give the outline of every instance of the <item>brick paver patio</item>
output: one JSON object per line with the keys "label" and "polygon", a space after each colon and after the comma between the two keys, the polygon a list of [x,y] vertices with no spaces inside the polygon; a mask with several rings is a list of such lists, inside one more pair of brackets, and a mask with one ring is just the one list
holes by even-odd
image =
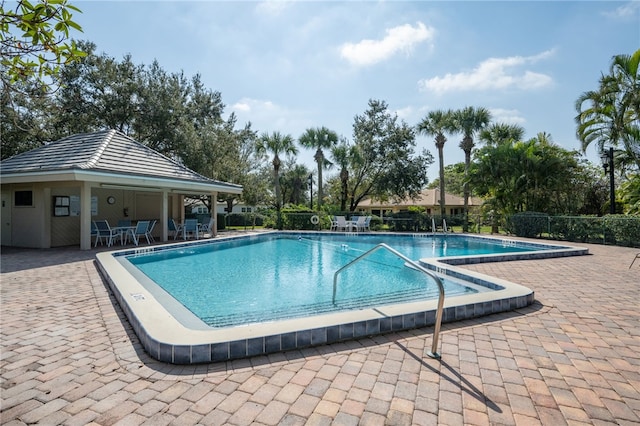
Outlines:
{"label": "brick paver patio", "polygon": [[426,357],[431,345],[432,327],[322,347],[223,363],[192,366],[177,366],[159,363],[146,355],[97,271],[92,259],[95,253],[71,249],[31,250],[5,249],[1,255],[1,424],[6,425],[30,424],[105,425],[331,424],[348,425],[489,425],[623,425],[640,424],[640,261],[628,269],[638,249],[583,244],[592,254],[580,257],[481,264],[466,267],[527,286],[535,290],[537,303],[523,310],[444,325],[441,337],[441,361]]}

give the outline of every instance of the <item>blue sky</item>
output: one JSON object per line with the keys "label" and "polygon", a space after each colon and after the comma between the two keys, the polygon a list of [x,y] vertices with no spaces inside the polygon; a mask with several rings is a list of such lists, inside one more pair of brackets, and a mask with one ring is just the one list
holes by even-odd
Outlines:
{"label": "blue sky", "polygon": [[[597,89],[600,73],[607,73],[613,55],[630,54],[640,47],[640,1],[492,1],[348,1],[298,2],[202,1],[75,1],[83,13],[75,16],[85,32],[75,38],[95,42],[98,51],[119,59],[130,53],[135,63],[150,65],[155,58],[166,72],[183,72],[188,78],[199,73],[206,87],[221,92],[226,116],[234,110],[241,125],[249,120],[259,133],[277,131],[297,138],[309,127],[325,126],[352,140],[353,117],[365,112],[369,98],[387,101],[390,110],[413,126],[431,110],[482,106],[490,110],[495,122],[518,124],[525,129],[525,138],[532,138],[539,132],[549,132],[556,143],[568,149],[580,149],[575,134],[575,100],[585,91]],[[460,136],[452,136],[445,145],[444,156],[446,165],[463,161],[463,152],[458,146]],[[426,148],[436,157],[433,138],[417,136],[418,149]],[[300,150],[300,161],[312,167],[312,150]],[[437,176],[436,162],[428,170],[431,180]],[[599,161],[594,149],[586,154],[591,161]]]}

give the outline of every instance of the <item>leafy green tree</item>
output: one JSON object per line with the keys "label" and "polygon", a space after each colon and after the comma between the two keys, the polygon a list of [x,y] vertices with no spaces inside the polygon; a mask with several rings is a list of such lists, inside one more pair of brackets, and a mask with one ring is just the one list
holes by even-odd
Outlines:
{"label": "leafy green tree", "polygon": [[598,90],[584,92],[577,100],[575,106],[578,113],[576,117],[577,129],[577,136],[582,144],[582,150],[586,151],[588,146],[595,143],[599,152],[603,152],[607,145],[614,147],[618,151],[615,155],[617,166],[624,168],[630,166],[640,171],[640,48],[632,55],[618,55],[613,57],[609,75],[601,75]]}
{"label": "leafy green tree", "polygon": [[[4,87],[0,95],[0,134],[1,146],[0,153],[3,160],[12,156],[38,147],[48,141],[52,140],[51,132],[47,124],[53,112],[49,97],[40,95],[40,90],[36,88],[36,95],[30,95],[31,89],[22,89],[12,93]],[[15,83],[21,85],[28,86],[36,83]]]}
{"label": "leafy green tree", "polygon": [[637,173],[630,176],[628,180],[624,182],[621,186],[622,199],[625,204],[625,213],[630,214],[636,215],[640,215],[640,173]]}
{"label": "leafy green tree", "polygon": [[435,142],[438,153],[439,173],[440,207],[440,213],[443,218],[446,214],[445,195],[445,176],[443,150],[446,140],[445,133],[455,131],[452,110],[445,111],[439,110],[434,111],[430,111],[427,115],[417,126],[417,131],[422,134],[435,137]]}
{"label": "leafy green tree", "polygon": [[329,149],[337,143],[338,137],[336,133],[323,126],[319,128],[309,128],[299,137],[299,142],[303,147],[310,148],[316,148],[316,152],[314,158],[317,164],[318,172],[318,209],[321,208],[323,197],[323,183],[322,170],[327,167],[327,162],[324,155],[323,149]]}
{"label": "leafy green tree", "polygon": [[421,155],[415,155],[415,132],[413,128],[387,111],[388,107],[385,101],[370,100],[368,110],[362,115],[356,116],[353,124],[354,146],[351,157],[350,184],[350,211],[354,211],[363,198],[373,196],[380,199],[395,197],[402,199],[416,196],[428,181],[427,168],[433,161],[431,154],[424,150]]}
{"label": "leafy green tree", "polygon": [[256,151],[259,156],[266,156],[272,154],[273,175],[275,191],[275,205],[278,216],[278,227],[281,228],[281,220],[280,213],[282,202],[280,183],[280,170],[282,163],[279,155],[296,155],[298,151],[294,143],[294,139],[289,135],[284,135],[279,132],[275,131],[270,134],[266,133],[261,134],[256,143]]}
{"label": "leafy green tree", "polygon": [[[245,188],[252,182],[252,178],[259,165],[259,161],[255,156],[255,144],[257,137],[256,132],[252,130],[250,123],[245,124],[244,128],[236,129],[237,118],[233,112],[223,124],[212,121],[197,127],[187,126],[183,129],[189,129],[191,135],[184,134],[186,140],[194,141],[184,148],[183,161],[189,168],[213,179],[240,184]],[[218,193],[218,201],[226,203],[227,211],[231,212],[234,205],[241,200],[245,201],[245,189],[242,195]],[[210,208],[210,201],[208,196],[203,202]]]}
{"label": "leafy green tree", "polygon": [[[181,74],[168,74],[156,61],[149,67],[134,64],[130,55],[119,61],[107,55],[94,55],[95,45],[82,42],[81,47],[90,53],[85,57],[64,66],[59,76],[62,88],[51,96],[37,97],[17,93],[12,104],[3,96],[2,101],[8,104],[0,113],[3,119],[2,156],[24,151],[45,142],[77,133],[114,128],[176,160],[195,171],[211,178],[244,185],[258,166],[254,156],[256,134],[248,124],[238,130],[236,116],[232,113],[226,121],[222,119],[224,108],[220,93],[205,88],[198,75],[190,79]],[[220,194],[218,201],[226,202],[229,211],[238,200],[238,195]],[[255,198],[266,198],[262,195],[251,194],[253,187],[243,192]],[[201,200],[211,209],[211,201],[208,197]]]}
{"label": "leafy green tree", "polygon": [[471,159],[471,154],[475,144],[473,138],[475,134],[481,131],[488,125],[491,120],[491,115],[489,111],[482,107],[475,108],[470,106],[453,112],[454,130],[463,134],[463,138],[459,145],[465,154],[465,170],[464,199],[464,210],[463,231],[468,232],[468,203],[470,194],[469,187],[469,174]]}
{"label": "leafy green tree", "polygon": [[56,88],[55,81],[61,66],[86,55],[69,36],[72,30],[83,32],[81,26],[73,20],[73,13],[81,10],[64,0],[44,0],[33,4],[26,0],[16,1],[15,9],[5,8],[5,2],[0,3],[0,78],[3,84],[3,90],[18,90],[25,87],[19,84],[35,79],[35,83],[45,94]]}
{"label": "leafy green tree", "polygon": [[[98,56],[91,53],[87,58],[65,67],[60,75],[64,85],[55,99],[59,112],[55,117],[54,126],[58,137],[80,132],[86,132],[107,128],[114,128],[134,138],[140,142],[170,157],[184,161],[187,166],[197,171],[204,169],[188,152],[197,151],[195,147],[202,144],[202,139],[217,128],[224,130],[225,124],[221,116],[224,110],[220,93],[204,88],[199,74],[189,79],[181,73],[166,73],[155,60],[150,66],[135,65],[129,54],[119,61],[105,54]],[[93,46],[88,45],[86,50],[93,52]]]}
{"label": "leafy green tree", "polygon": [[284,204],[301,205],[307,205],[308,203],[307,191],[309,190],[308,178],[312,175],[310,169],[305,166],[295,162],[295,158],[289,157],[284,166],[281,178],[281,183],[283,202]]}
{"label": "leafy green tree", "polygon": [[487,145],[477,151],[470,179],[479,194],[488,198],[503,217],[519,212],[528,211],[545,212],[551,214],[575,214],[582,205],[582,199],[578,198],[575,189],[581,178],[581,171],[576,159],[578,153],[565,150],[551,142],[548,137],[537,137],[525,142],[517,141],[506,142],[496,145]]}
{"label": "leafy green tree", "polygon": [[[450,164],[444,167],[444,174],[445,186],[447,189],[447,193],[462,197],[464,193],[465,171],[464,173],[465,165],[462,161],[459,163]],[[438,178],[429,183],[428,189],[440,188],[440,179]]]}

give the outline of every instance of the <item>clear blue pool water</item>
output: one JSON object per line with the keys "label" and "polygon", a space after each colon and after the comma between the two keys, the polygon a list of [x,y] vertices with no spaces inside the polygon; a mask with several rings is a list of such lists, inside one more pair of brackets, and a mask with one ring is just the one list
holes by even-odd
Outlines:
{"label": "clear blue pool water", "polygon": [[[533,249],[469,238],[420,237],[385,235],[311,235],[276,234],[276,235],[183,247],[127,256],[127,260],[209,326],[221,327],[305,316],[350,309],[358,309],[403,302],[438,298],[437,284],[424,274],[404,265],[404,261],[384,250],[380,250],[339,275],[335,305],[333,301],[333,278],[335,271],[374,246],[384,242],[413,260],[428,257],[459,256],[463,255],[520,252]],[[444,282],[446,296],[474,293],[479,289],[445,277]]]}

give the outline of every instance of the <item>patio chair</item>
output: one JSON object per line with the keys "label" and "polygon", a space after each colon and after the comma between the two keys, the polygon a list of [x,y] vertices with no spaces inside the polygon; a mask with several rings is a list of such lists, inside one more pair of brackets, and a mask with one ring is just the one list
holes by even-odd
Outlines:
{"label": "patio chair", "polygon": [[209,220],[208,224],[202,224],[200,230],[204,237],[204,234],[209,234],[213,237],[213,231],[215,220],[212,216]]}
{"label": "patio chair", "polygon": [[148,228],[146,234],[147,239],[151,241],[151,242],[155,242],[155,239],[152,234],[154,228],[157,222],[157,220],[153,220],[149,222]]}
{"label": "patio chair", "polygon": [[337,229],[337,225],[338,225],[337,221],[336,216],[332,216],[331,221],[331,225],[330,230],[332,231],[336,231]]}
{"label": "patio chair", "polygon": [[352,221],[352,223],[354,223],[356,231],[361,232],[361,231],[365,231],[366,227],[365,229],[366,216],[358,216],[355,222]]}
{"label": "patio chair", "polygon": [[184,225],[183,233],[186,239],[188,234],[189,234],[193,235],[197,240],[199,237],[199,228],[198,224],[197,219],[186,219]]}
{"label": "patio chair", "polygon": [[97,230],[96,239],[94,247],[97,247],[98,242],[102,242],[103,238],[106,241],[107,247],[110,247],[113,243],[115,237],[120,237],[121,233],[119,230],[111,228],[106,220],[98,220],[93,222]]}
{"label": "patio chair", "polygon": [[168,227],[169,235],[170,237],[172,232],[173,234],[173,239],[176,240],[178,236],[181,232],[181,227],[177,225],[174,219],[169,219],[168,223]]}
{"label": "patio chair", "polygon": [[352,221],[347,221],[345,217],[346,216],[336,216],[336,228],[335,230],[351,231],[352,230],[354,226]]}
{"label": "patio chair", "polygon": [[150,221],[138,221],[136,225],[136,227],[133,234],[134,239],[134,243],[136,246],[139,244],[140,238],[145,237],[147,241],[148,245],[150,242],[147,232],[149,228],[150,224]]}
{"label": "patio chair", "polygon": [[96,243],[97,245],[98,231],[97,227],[94,220],[91,223],[91,234],[90,232],[91,238],[96,238]]}

